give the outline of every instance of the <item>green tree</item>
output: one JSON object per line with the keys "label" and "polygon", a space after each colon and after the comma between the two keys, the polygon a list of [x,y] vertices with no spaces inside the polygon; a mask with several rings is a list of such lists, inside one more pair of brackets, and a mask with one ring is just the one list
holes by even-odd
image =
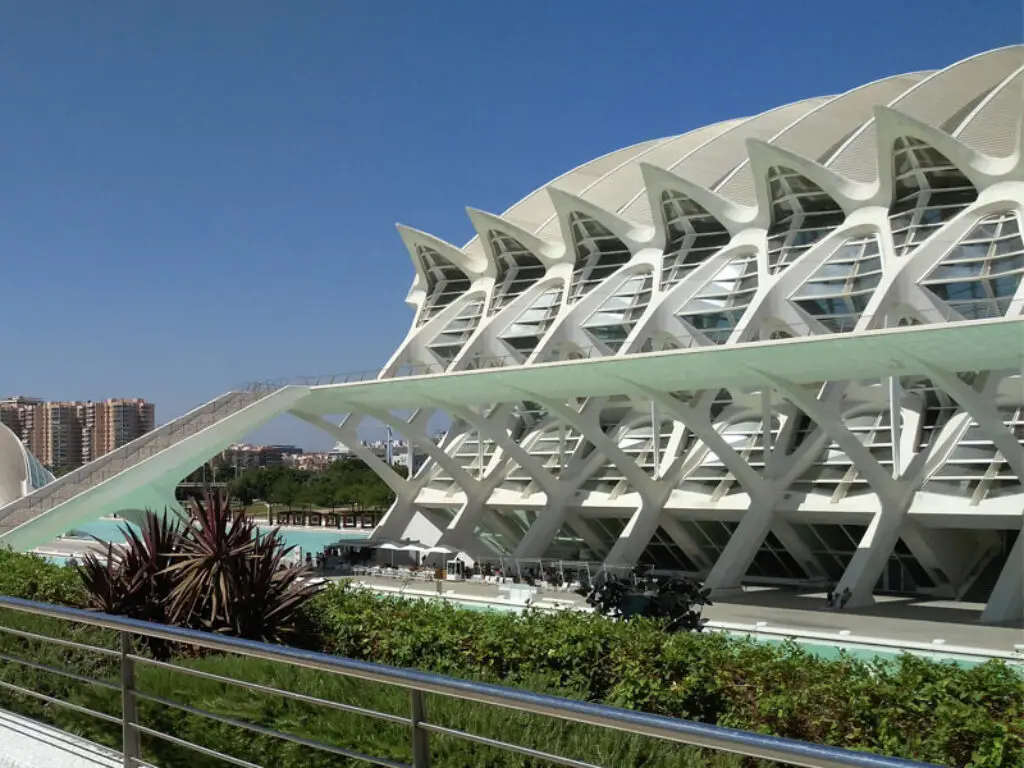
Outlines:
{"label": "green tree", "polygon": [[290,509],[298,497],[301,490],[301,485],[292,478],[283,475],[274,485],[271,490],[269,501],[276,504],[282,504]]}

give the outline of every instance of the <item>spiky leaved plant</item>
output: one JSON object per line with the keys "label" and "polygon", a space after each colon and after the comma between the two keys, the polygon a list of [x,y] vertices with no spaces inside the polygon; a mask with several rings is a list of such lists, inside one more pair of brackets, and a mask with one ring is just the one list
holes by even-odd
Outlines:
{"label": "spiky leaved plant", "polygon": [[77,568],[86,590],[86,609],[111,614],[132,614],[130,609],[137,601],[138,581],[128,576],[123,570],[112,545],[108,543],[105,560],[92,552],[87,553]]}
{"label": "spiky leaved plant", "polygon": [[297,634],[296,618],[300,607],[317,592],[318,586],[308,580],[309,572],[307,568],[287,567],[283,561],[295,548],[285,546],[277,528],[268,533],[258,536],[250,554],[241,561],[234,573],[234,595],[229,612],[229,624],[225,629],[234,635],[264,642],[286,642]]}
{"label": "spiky leaved plant", "polygon": [[227,496],[206,491],[201,501],[197,500],[190,505],[190,519],[182,535],[180,552],[168,570],[176,582],[170,600],[170,618],[176,624],[258,640],[281,642],[294,635],[296,610],[317,591],[308,580],[309,570],[303,567],[285,568],[284,560],[293,548],[286,548],[277,528],[262,536],[254,522],[240,510],[233,509]]}
{"label": "spiky leaved plant", "polygon": [[[180,548],[182,530],[175,519],[169,517],[166,509],[160,517],[148,510],[140,530],[127,525],[120,528],[125,541],[124,548],[116,548],[108,543],[105,563],[94,553],[87,554],[78,570],[87,591],[87,608],[149,621],[164,623],[168,620],[167,609],[174,582],[168,570]],[[168,646],[161,641],[154,640],[147,643],[156,656],[166,656],[169,652]]]}
{"label": "spiky leaved plant", "polygon": [[189,519],[183,532],[180,551],[168,570],[175,583],[170,598],[170,617],[175,624],[216,631],[229,625],[228,612],[235,595],[236,573],[255,546],[256,525],[240,510],[233,509],[225,496],[205,489],[202,500],[194,499],[189,506]]}
{"label": "spiky leaved plant", "polygon": [[[257,640],[280,642],[295,636],[297,611],[318,589],[308,581],[309,569],[285,567],[284,560],[293,549],[286,547],[277,529],[261,536],[253,521],[240,510],[234,510],[223,495],[206,492],[202,500],[190,504],[188,521],[183,528],[165,512],[161,518],[148,512],[140,532],[124,525],[125,547],[119,550],[108,544],[106,563],[92,553],[78,569],[89,595],[88,604],[92,609],[146,620],[231,634]],[[150,646],[156,654],[167,655],[170,647],[153,642]]]}

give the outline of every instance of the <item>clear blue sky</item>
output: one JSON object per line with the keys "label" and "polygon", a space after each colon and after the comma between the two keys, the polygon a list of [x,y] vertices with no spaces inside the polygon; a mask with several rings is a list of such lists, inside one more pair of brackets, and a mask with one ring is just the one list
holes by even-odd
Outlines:
{"label": "clear blue sky", "polygon": [[[403,222],[461,245],[473,234],[464,206],[497,212],[574,165],[620,147],[817,95],[839,92],[885,75],[943,66],[982,50],[1019,42],[1023,36],[1020,0],[867,2],[690,2],[527,0],[515,3],[405,0],[268,2],[248,0],[138,2],[137,0],[0,2],[0,254],[4,265],[0,336],[0,392],[73,399],[136,395],[155,401],[160,422],[249,379],[377,368],[404,336],[412,314],[404,303],[413,269],[392,224]],[[329,441],[282,421],[261,431],[261,438],[321,445]]]}

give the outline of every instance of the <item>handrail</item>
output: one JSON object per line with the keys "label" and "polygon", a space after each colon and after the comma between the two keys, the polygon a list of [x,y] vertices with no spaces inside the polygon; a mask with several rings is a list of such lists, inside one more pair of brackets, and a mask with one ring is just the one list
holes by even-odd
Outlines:
{"label": "handrail", "polygon": [[[91,480],[90,488],[116,475],[167,447],[165,438],[177,441],[186,436],[197,433],[220,421],[224,412],[235,413],[239,399],[244,401],[243,407],[254,404],[275,390],[229,391],[192,409],[128,443],[54,480],[13,502],[0,508],[6,512],[0,519],[0,524],[19,512],[30,511],[39,508],[53,508],[84,491],[75,489],[80,482]],[[61,495],[70,490],[70,495]]]}
{"label": "handrail", "polygon": [[[168,701],[135,688],[133,670],[135,663],[153,664],[188,674],[210,678],[210,673],[138,656],[131,651],[131,634],[205,648],[403,688],[410,691],[412,712],[409,718],[364,709],[232,678],[214,676],[221,682],[256,691],[280,695],[410,726],[413,749],[413,768],[429,768],[429,734],[438,733],[571,766],[594,766],[580,761],[434,724],[428,721],[422,694],[428,693],[710,749],[810,768],[938,768],[929,764],[842,749],[734,729],[524,691],[491,684],[456,679],[411,669],[391,667],[309,651],[10,597],[0,595],[0,608],[117,631],[121,634],[124,751],[126,768],[142,765],[138,735],[147,734],[209,755],[213,751],[137,723],[136,700],[147,700],[258,733],[305,744],[318,749],[380,765],[409,767],[386,758],[370,756],[194,708],[185,703]],[[230,756],[213,754],[232,763],[250,765]],[[16,689],[31,696],[44,696],[28,689]],[[8,664],[24,661],[10,657]],[[75,708],[79,705],[51,700]],[[0,624],[0,632],[11,631]]]}

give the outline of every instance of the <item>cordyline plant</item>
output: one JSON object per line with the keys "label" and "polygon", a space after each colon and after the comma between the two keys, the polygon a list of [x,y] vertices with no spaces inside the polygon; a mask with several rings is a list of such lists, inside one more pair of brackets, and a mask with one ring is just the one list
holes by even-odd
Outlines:
{"label": "cordyline plant", "polygon": [[[121,528],[126,540],[123,549],[107,544],[106,561],[91,553],[78,569],[88,593],[89,609],[269,642],[286,642],[296,633],[297,609],[314,595],[318,588],[308,580],[308,568],[286,567],[285,560],[294,547],[286,547],[278,529],[263,534],[242,511],[234,509],[223,495],[206,492],[202,500],[191,501],[184,527],[165,511],[160,517],[148,510],[140,532],[127,525]],[[149,644],[156,655],[165,655],[167,648],[162,643]]]}

